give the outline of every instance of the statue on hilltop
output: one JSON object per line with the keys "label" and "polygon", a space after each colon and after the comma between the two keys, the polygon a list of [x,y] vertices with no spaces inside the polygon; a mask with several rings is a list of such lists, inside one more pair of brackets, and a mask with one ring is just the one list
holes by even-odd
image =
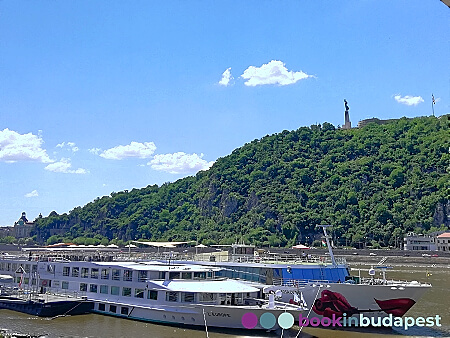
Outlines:
{"label": "statue on hilltop", "polygon": [[345,110],[345,123],[342,129],[351,129],[351,123],[349,117],[349,108],[348,103],[345,98],[344,100]]}

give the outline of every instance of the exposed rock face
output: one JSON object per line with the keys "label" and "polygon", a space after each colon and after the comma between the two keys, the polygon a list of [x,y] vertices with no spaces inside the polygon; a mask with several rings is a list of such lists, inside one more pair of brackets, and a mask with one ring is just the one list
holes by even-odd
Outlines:
{"label": "exposed rock face", "polygon": [[222,205],[223,215],[224,217],[228,217],[238,209],[238,199],[233,195],[224,194],[225,198],[223,196],[222,201]]}
{"label": "exposed rock face", "polygon": [[450,227],[450,200],[448,200],[443,202],[439,202],[436,206],[433,218],[434,218],[434,222],[433,220],[434,225],[440,227],[438,226],[444,225],[448,227]]}

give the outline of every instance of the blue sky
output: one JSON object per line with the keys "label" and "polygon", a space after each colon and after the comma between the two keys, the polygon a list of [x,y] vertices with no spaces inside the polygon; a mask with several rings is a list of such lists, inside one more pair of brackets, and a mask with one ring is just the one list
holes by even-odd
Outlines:
{"label": "blue sky", "polygon": [[170,182],[208,168],[219,158],[250,141],[271,134],[327,121],[337,126],[344,123],[344,97],[349,102],[352,125],[365,118],[377,117],[382,119],[431,115],[431,93],[435,94],[435,115],[450,113],[450,9],[440,1],[407,0],[299,1],[0,1],[0,225],[12,225],[24,210],[30,220],[42,213],[45,217],[53,210],[61,214],[112,192]]}

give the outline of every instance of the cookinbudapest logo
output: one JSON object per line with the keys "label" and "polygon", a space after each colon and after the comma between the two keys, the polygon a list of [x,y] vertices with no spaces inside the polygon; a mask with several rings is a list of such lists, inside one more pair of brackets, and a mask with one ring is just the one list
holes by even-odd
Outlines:
{"label": "cookinbudapest logo", "polygon": [[243,315],[241,320],[244,327],[248,329],[252,329],[256,327],[259,323],[262,328],[267,329],[272,329],[278,323],[279,327],[284,328],[282,329],[287,329],[291,328],[294,324],[295,319],[293,315],[287,312],[280,314],[277,319],[274,314],[268,312],[264,313],[258,318],[256,314],[249,312]]}

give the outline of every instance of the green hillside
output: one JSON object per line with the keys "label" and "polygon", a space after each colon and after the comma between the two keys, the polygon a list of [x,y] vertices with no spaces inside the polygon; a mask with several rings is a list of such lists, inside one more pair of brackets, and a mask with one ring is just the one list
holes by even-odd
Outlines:
{"label": "green hillside", "polygon": [[449,116],[394,120],[384,125],[370,124],[361,129],[341,130],[328,123],[321,125],[301,128],[263,137],[235,150],[228,156],[218,159],[211,169],[172,183],[113,193],[62,215],[52,212],[48,217],[37,219],[36,235],[40,240],[56,241],[77,238],[80,243],[86,238],[106,241],[113,239],[126,240],[143,238],[151,240],[198,240],[206,244],[228,244],[243,236],[247,241],[258,245],[285,246],[299,241],[310,243],[320,235],[314,227],[318,224],[332,224],[335,243],[359,246],[362,242],[381,246],[394,245],[406,231],[424,232],[450,226],[450,143]]}

